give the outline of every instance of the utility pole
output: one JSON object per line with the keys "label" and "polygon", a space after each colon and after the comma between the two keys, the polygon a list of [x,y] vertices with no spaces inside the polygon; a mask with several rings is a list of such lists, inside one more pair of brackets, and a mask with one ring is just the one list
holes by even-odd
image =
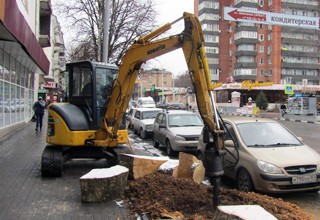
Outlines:
{"label": "utility pole", "polygon": [[108,42],[109,26],[110,8],[109,4],[109,0],[104,0],[104,6],[105,10],[104,17],[104,23],[103,46],[103,52],[102,61],[105,63],[109,62],[108,61]]}

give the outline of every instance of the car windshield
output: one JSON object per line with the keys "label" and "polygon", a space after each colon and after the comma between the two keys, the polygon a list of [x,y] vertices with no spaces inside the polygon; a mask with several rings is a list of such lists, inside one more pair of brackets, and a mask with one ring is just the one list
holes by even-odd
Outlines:
{"label": "car windshield", "polygon": [[142,101],[142,104],[154,104],[154,101],[150,100],[146,100]]}
{"label": "car windshield", "polygon": [[169,115],[168,122],[169,127],[179,127],[196,126],[203,126],[203,122],[202,121],[197,115],[193,114],[175,114],[173,115]]}
{"label": "car windshield", "polygon": [[242,123],[237,125],[238,130],[243,141],[248,147],[276,147],[293,146],[297,146],[301,145],[300,141],[279,123],[267,122],[269,123],[263,122],[254,122],[252,123]]}
{"label": "car windshield", "polygon": [[147,112],[143,112],[142,115],[141,119],[152,119],[156,118],[157,114],[159,111],[145,111]]}

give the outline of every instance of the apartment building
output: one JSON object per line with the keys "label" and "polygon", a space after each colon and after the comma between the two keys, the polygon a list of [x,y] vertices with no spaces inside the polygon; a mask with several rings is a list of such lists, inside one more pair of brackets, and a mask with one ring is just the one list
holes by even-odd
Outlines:
{"label": "apartment building", "polygon": [[56,63],[52,62],[55,53],[54,49],[56,32],[54,32],[55,25],[52,25],[52,12],[50,0],[37,0],[33,1],[25,0],[0,0],[0,136],[3,136],[19,127],[24,123],[29,122],[32,115],[32,105],[39,95],[47,95],[41,91],[48,82],[46,78],[55,75],[54,71]]}
{"label": "apartment building", "polygon": [[241,82],[246,80],[250,80],[260,82],[272,82],[276,84],[319,85],[320,81],[319,70],[320,70],[319,59],[320,41],[319,37],[320,31],[316,30],[284,26],[261,24],[250,22],[238,22],[225,20],[223,12],[225,7],[243,8],[253,10],[260,10],[275,13],[281,13],[299,16],[315,17],[319,17],[320,9],[320,4],[318,0],[209,0],[194,0],[195,12],[201,22],[206,43],[208,61],[211,73],[212,79],[223,83],[230,82]]}
{"label": "apartment building", "polygon": [[164,69],[160,69],[155,68],[148,70],[143,70],[141,71],[135,84],[134,90],[133,92],[132,99],[135,100],[139,97],[150,96],[152,96],[156,102],[162,101],[164,100],[161,100],[163,96],[165,91],[171,90],[174,85],[173,77],[172,73]]}

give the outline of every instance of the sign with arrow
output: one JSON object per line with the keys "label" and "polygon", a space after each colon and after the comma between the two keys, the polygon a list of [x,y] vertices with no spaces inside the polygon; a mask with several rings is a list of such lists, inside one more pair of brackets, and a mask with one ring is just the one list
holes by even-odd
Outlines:
{"label": "sign with arrow", "polygon": [[320,17],[312,17],[300,16],[278,13],[272,13],[263,11],[255,10],[244,9],[240,8],[224,7],[224,18],[225,20],[245,22],[266,24],[284,26],[291,26],[295,27],[313,29],[320,30]]}

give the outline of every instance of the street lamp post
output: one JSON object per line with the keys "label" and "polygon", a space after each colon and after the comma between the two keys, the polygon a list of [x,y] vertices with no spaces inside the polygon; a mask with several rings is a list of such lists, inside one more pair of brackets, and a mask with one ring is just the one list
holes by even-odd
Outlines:
{"label": "street lamp post", "polygon": [[164,81],[163,83],[164,77],[164,70],[162,67],[162,90],[161,88],[162,92],[162,97],[161,101],[164,102]]}

